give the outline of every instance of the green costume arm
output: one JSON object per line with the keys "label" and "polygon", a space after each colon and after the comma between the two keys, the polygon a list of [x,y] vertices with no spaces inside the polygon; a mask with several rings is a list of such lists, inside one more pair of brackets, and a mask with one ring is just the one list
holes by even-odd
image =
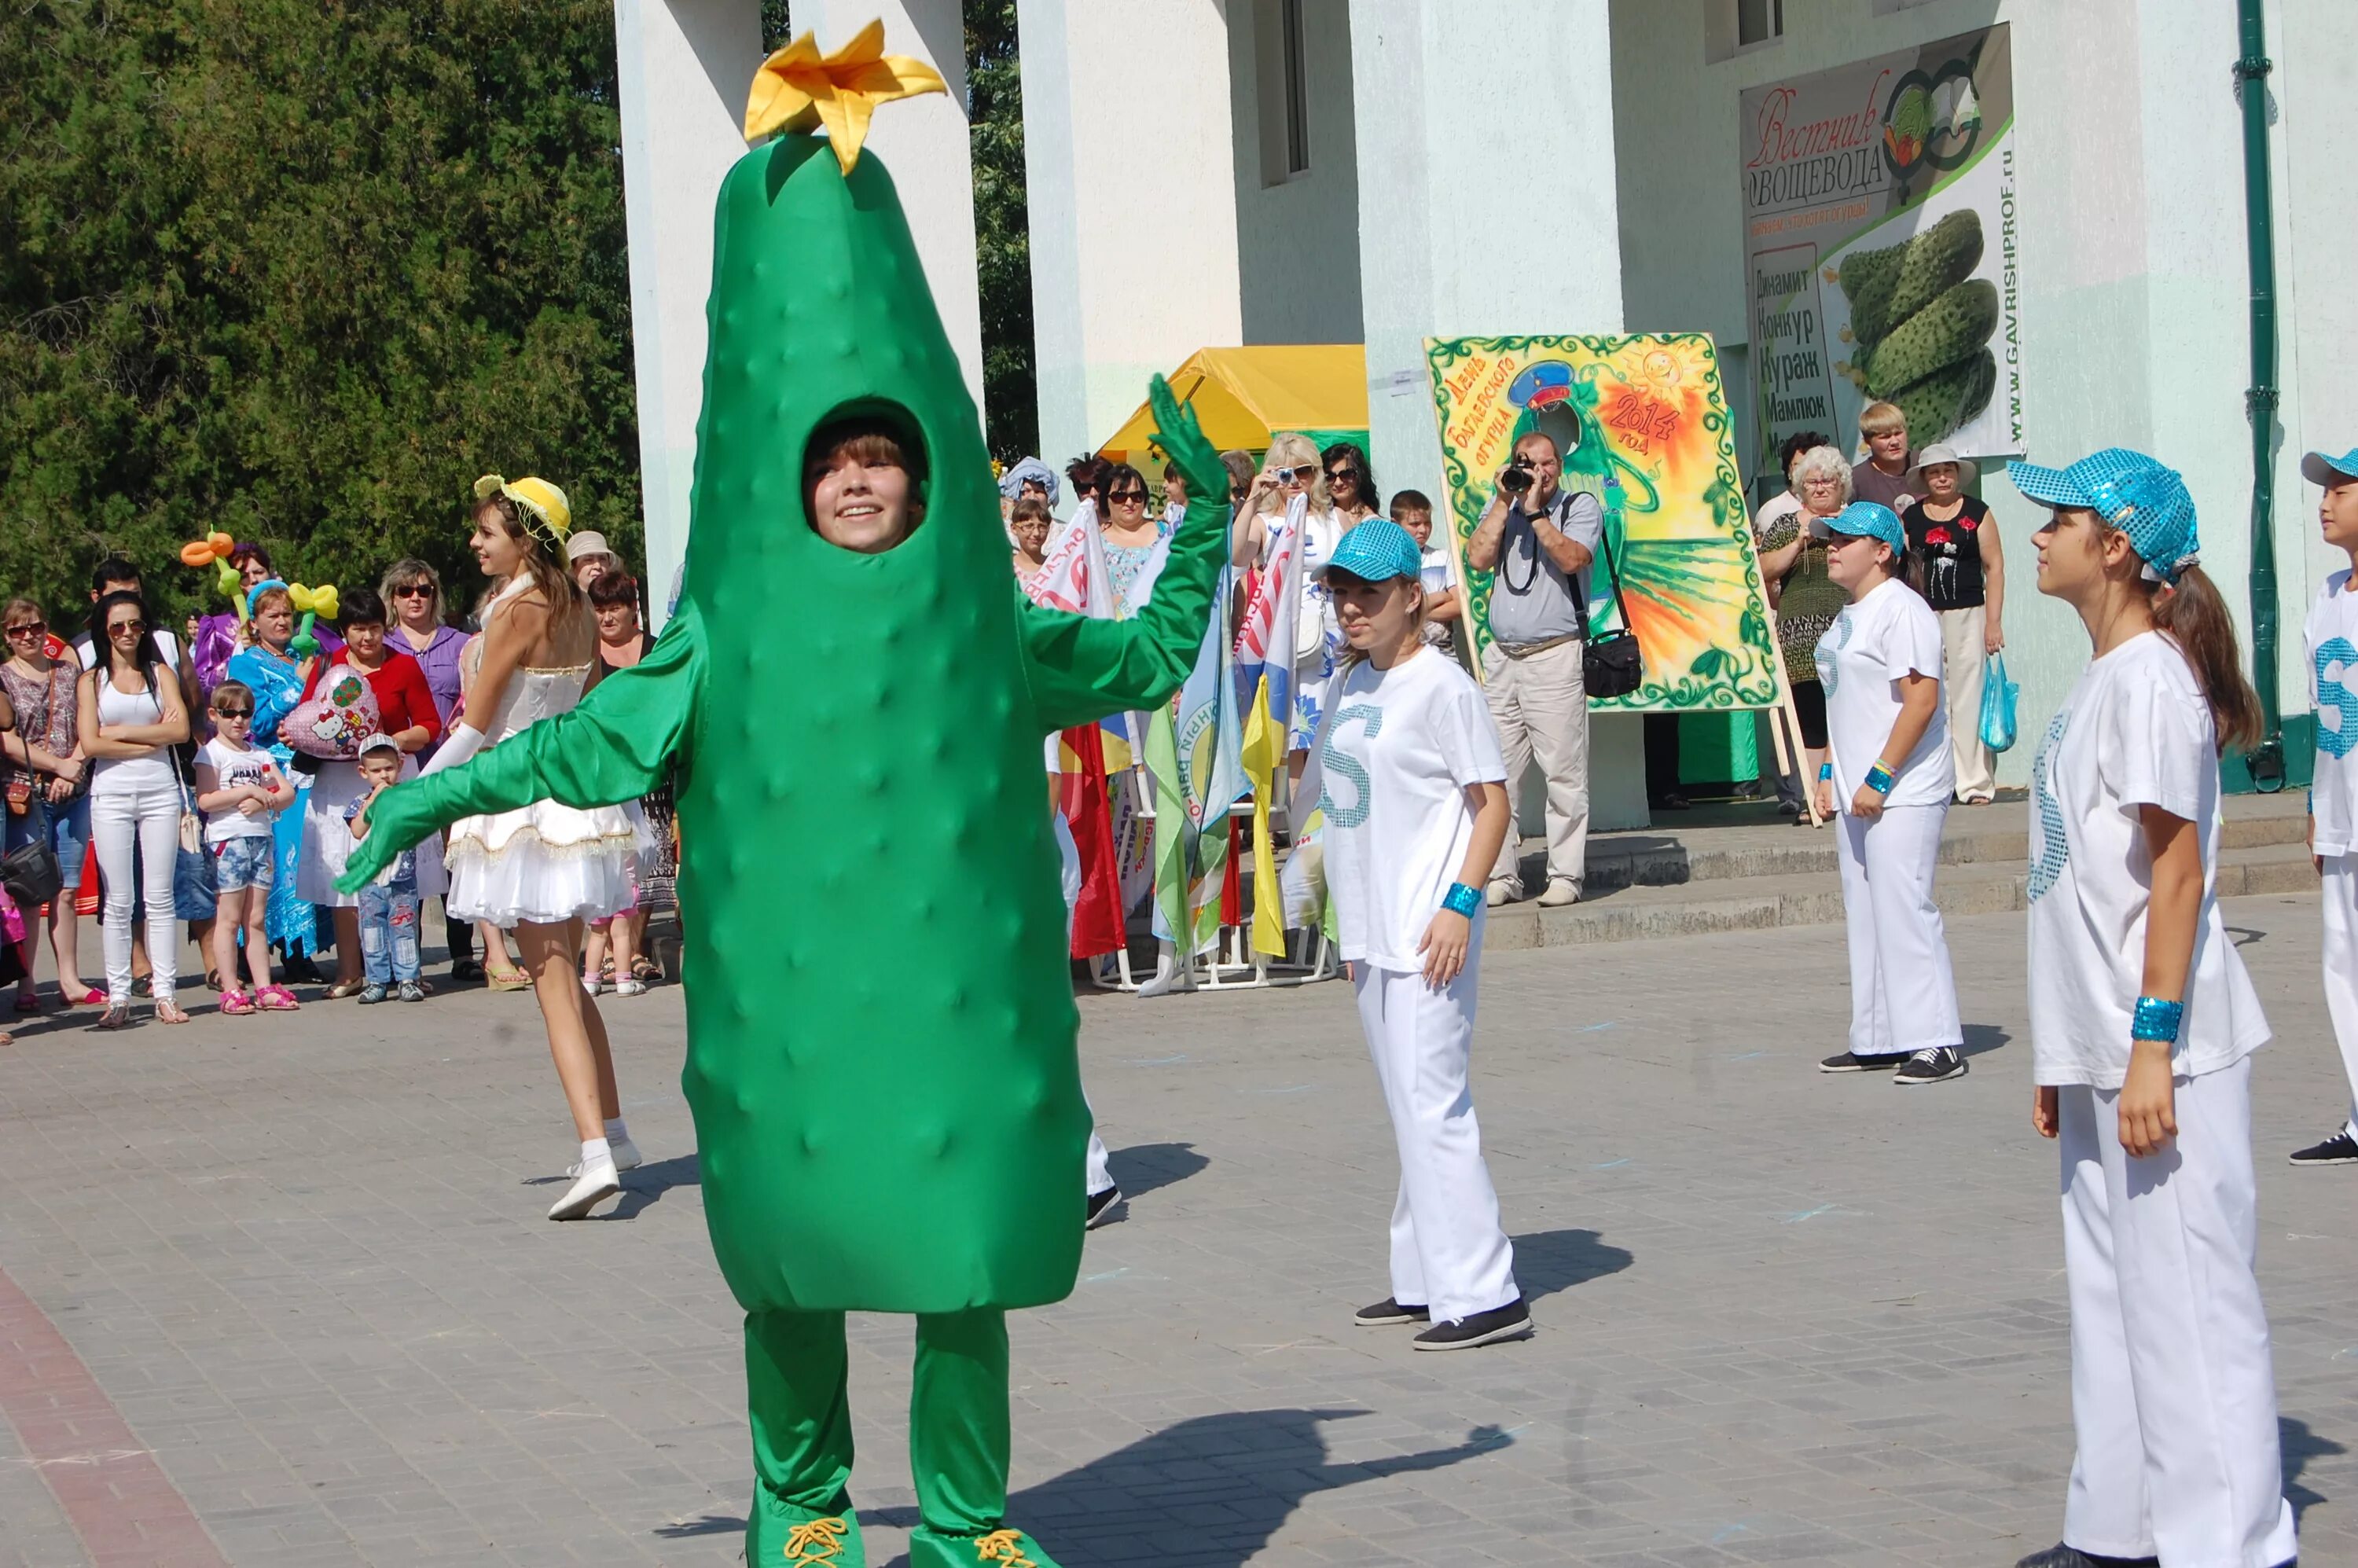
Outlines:
{"label": "green costume arm", "polygon": [[339,886],[354,892],[387,866],[397,853],[463,816],[518,808],[546,798],[580,808],[619,804],[646,795],[661,781],[667,760],[683,749],[706,659],[700,621],[692,603],[685,602],[640,665],[608,675],[573,710],[539,723],[481,753],[465,764],[397,785],[369,808],[369,835],[355,847]]}
{"label": "green costume arm", "polygon": [[1026,674],[1043,730],[1058,730],[1126,710],[1150,708],[1168,700],[1183,685],[1197,658],[1212,606],[1213,589],[1228,547],[1228,472],[1191,412],[1174,398],[1165,381],[1157,375],[1149,395],[1160,427],[1152,439],[1180,469],[1189,494],[1186,511],[1147,606],[1129,622],[1094,619],[1021,602],[1019,612]]}

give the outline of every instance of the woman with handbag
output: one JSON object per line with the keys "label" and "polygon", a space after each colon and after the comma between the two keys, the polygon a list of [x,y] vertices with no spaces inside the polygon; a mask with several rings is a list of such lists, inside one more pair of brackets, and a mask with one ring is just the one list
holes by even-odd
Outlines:
{"label": "woman with handbag", "polygon": [[[60,892],[50,902],[49,933],[60,992],[66,1005],[94,1003],[103,999],[80,978],[76,899],[89,841],[88,762],[78,743],[78,708],[72,664],[48,653],[46,621],[38,602],[20,596],[0,610],[0,632],[5,632],[6,661],[0,664],[0,688],[15,710],[15,726],[0,741],[5,752],[5,851],[11,856],[31,853],[37,845],[52,857]],[[21,1014],[40,1011],[30,964],[18,984],[15,1010]],[[33,923],[39,911],[20,906],[20,915]]]}
{"label": "woman with handbag", "polygon": [[172,878],[183,840],[194,838],[195,821],[174,752],[189,735],[189,719],[180,687],[150,633],[148,611],[140,595],[118,590],[101,597],[93,620],[104,641],[97,664],[79,680],[78,721],[85,752],[93,759],[90,814],[104,884],[103,941],[107,976],[107,1004],[97,1027],[114,1031],[129,1023],[135,850],[147,914],[147,940],[156,1017],[161,1023],[186,1023],[189,1019],[175,1000],[178,935]]}

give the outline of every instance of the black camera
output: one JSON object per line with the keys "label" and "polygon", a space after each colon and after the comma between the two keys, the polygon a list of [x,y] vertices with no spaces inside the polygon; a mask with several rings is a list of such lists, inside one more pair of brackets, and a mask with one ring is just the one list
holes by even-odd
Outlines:
{"label": "black camera", "polygon": [[1531,465],[1526,460],[1517,459],[1500,474],[1498,482],[1501,489],[1519,495],[1530,490],[1535,481]]}

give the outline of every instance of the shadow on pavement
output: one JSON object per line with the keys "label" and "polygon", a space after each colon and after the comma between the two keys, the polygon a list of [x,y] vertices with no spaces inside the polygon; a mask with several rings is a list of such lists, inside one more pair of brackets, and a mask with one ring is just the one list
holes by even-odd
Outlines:
{"label": "shadow on pavement", "polygon": [[[1477,1427],[1459,1444],[1429,1452],[1342,1464],[1329,1463],[1320,1422],[1369,1414],[1367,1411],[1280,1409],[1216,1414],[1184,1421],[1011,1498],[1007,1522],[1032,1531],[1062,1560],[1082,1562],[1156,1562],[1183,1558],[1194,1568],[1237,1568],[1255,1559],[1307,1495],[1393,1476],[1434,1470],[1510,1445],[1513,1439],[1495,1427]],[[864,1522],[901,1528],[920,1523],[916,1508],[862,1510]]]}
{"label": "shadow on pavement", "polygon": [[595,1217],[603,1221],[628,1220],[659,1200],[665,1193],[677,1186],[700,1186],[699,1156],[691,1153],[648,1163],[621,1174],[623,1190],[614,1208]]}
{"label": "shadow on pavement", "polygon": [[2324,1496],[2301,1484],[2299,1478],[2309,1458],[2323,1455],[2337,1455],[2347,1452],[2346,1445],[2314,1433],[2305,1421],[2279,1415],[2280,1454],[2286,1497],[2299,1519],[2309,1506],[2328,1500]]}
{"label": "shadow on pavement", "polygon": [[1109,1152],[1109,1165],[1116,1182],[1127,1198],[1133,1199],[1190,1177],[1207,1168],[1210,1162],[1189,1143],[1169,1142],[1133,1146]]}
{"label": "shadow on pavement", "polygon": [[2011,1041],[2011,1035],[2001,1027],[1989,1024],[1966,1023],[1963,1027],[1963,1041],[1961,1054],[1968,1059],[2002,1048]]}
{"label": "shadow on pavement", "polygon": [[1603,1243],[1597,1232],[1584,1228],[1531,1233],[1512,1238],[1515,1279],[1527,1303],[1630,1267],[1634,1254],[1619,1247]]}

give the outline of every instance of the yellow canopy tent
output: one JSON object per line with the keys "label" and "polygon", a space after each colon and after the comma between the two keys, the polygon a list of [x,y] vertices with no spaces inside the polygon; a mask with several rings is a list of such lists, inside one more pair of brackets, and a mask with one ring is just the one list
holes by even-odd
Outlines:
{"label": "yellow canopy tent", "polygon": [[[1322,446],[1347,438],[1366,447],[1368,418],[1364,349],[1359,343],[1206,348],[1190,356],[1169,378],[1174,395],[1193,406],[1206,436],[1217,448],[1264,451],[1275,431],[1300,430]],[[1098,450],[1111,461],[1138,463],[1146,456],[1154,425],[1151,409],[1143,404]]]}

